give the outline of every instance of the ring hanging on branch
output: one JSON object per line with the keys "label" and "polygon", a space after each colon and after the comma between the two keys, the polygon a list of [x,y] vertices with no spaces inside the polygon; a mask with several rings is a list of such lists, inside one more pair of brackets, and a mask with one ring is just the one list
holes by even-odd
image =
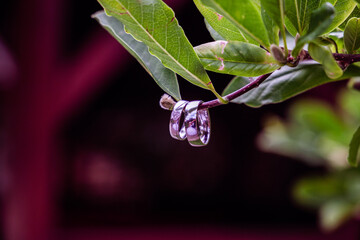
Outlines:
{"label": "ring hanging on branch", "polygon": [[185,126],[183,122],[181,126],[180,127],[181,116],[182,118],[183,114],[185,108],[188,103],[188,101],[180,100],[175,105],[171,114],[169,126],[169,131],[172,138],[179,140],[185,140],[186,138]]}
{"label": "ring hanging on branch", "polygon": [[[207,145],[209,141],[210,137],[210,117],[208,109],[198,109],[202,101],[199,100],[190,102],[182,100],[176,103],[172,111],[170,119],[169,127],[170,135],[174,138],[178,140],[183,140],[187,138],[188,141],[191,146],[199,147]],[[181,125],[181,118],[184,113],[184,120]]]}

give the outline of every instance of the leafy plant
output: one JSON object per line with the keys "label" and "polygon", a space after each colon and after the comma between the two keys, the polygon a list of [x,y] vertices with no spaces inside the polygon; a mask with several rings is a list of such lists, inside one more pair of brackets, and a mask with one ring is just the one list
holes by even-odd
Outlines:
{"label": "leafy plant", "polygon": [[[181,99],[176,74],[197,86],[212,91],[218,99],[201,104],[200,108],[208,108],[232,102],[257,107],[267,104],[280,102],[317,86],[330,82],[349,79],[360,75],[360,68],[357,63],[360,59],[358,52],[360,45],[359,11],[355,0],[222,0],[193,0],[196,6],[205,19],[206,26],[215,41],[197,46],[193,48],[179,24],[172,10],[162,0],[97,0],[105,10],[94,14],[94,18],[120,42],[140,63],[149,73],[163,90],[177,100]],[[235,76],[220,96],[206,72],[206,70]],[[358,162],[357,152],[360,140],[358,130],[351,141],[349,160],[352,165],[356,166]],[[293,49],[288,49],[288,42],[294,41],[295,36],[295,45]],[[290,33],[293,37],[289,36],[286,32]],[[257,77],[254,81],[251,77]]]}
{"label": "leafy plant", "polygon": [[[349,89],[340,91],[335,107],[323,101],[311,99],[302,99],[291,106],[287,120],[283,120],[276,116],[272,116],[267,119],[262,133],[258,137],[258,145],[263,151],[272,152],[304,161],[309,164],[323,166],[328,170],[327,175],[306,177],[296,184],[294,190],[294,197],[301,204],[313,208],[319,209],[320,224],[324,230],[329,231],[334,230],[347,220],[360,215],[360,168],[354,168],[348,169],[346,160],[348,144],[351,139],[349,161],[354,164],[359,146],[359,129],[356,130],[360,117],[360,93]],[[352,137],[355,130],[356,134]]]}

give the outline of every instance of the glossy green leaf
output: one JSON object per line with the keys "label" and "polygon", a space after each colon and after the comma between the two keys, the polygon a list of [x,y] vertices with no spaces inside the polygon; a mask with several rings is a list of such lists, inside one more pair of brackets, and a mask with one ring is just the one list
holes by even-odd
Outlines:
{"label": "glossy green leaf", "polygon": [[298,32],[296,28],[293,25],[287,16],[285,16],[285,26],[287,31],[294,37],[295,37]]}
{"label": "glossy green leaf", "polygon": [[225,40],[219,33],[214,30],[216,29],[213,29],[213,28],[208,22],[205,18],[204,21],[207,29],[209,32],[211,36],[215,41],[220,40]]}
{"label": "glossy green leaf", "polygon": [[[292,26],[290,27],[288,23],[287,23],[286,27],[291,29],[293,26],[297,31],[301,36],[302,34],[306,32],[309,27],[311,13],[316,9],[319,8],[321,1],[319,0],[285,0],[285,3],[286,15],[288,19]],[[290,31],[293,36],[297,33]]]}
{"label": "glossy green leaf", "polygon": [[134,38],[142,42],[148,46],[150,53],[159,58],[164,65],[197,86],[214,91],[213,86],[205,70],[201,64],[197,56],[174,15],[174,13],[165,3],[160,0],[148,0],[144,1],[130,0],[98,0],[104,8],[107,14],[116,18],[124,24],[126,32],[130,33]]}
{"label": "glossy green leaf", "polygon": [[[265,27],[261,17],[260,9],[257,1],[249,0],[233,1],[231,0],[194,0],[195,3],[199,10],[208,21],[211,26],[222,36],[227,40],[245,41],[246,38],[250,42],[254,41],[266,48],[270,46],[269,41]],[[242,33],[244,39],[239,39]]]}
{"label": "glossy green leaf", "polygon": [[259,107],[263,105],[281,102],[305,91],[320,85],[331,82],[350,78],[351,77],[360,75],[360,68],[353,65],[349,66],[340,79],[331,79],[327,77],[323,69],[322,65],[311,63],[303,63],[294,68],[285,66],[274,73],[258,87],[235,99],[231,102],[242,104],[243,103],[252,107]]}
{"label": "glossy green leaf", "polygon": [[297,42],[295,47],[292,52],[293,57],[297,57],[300,51],[304,46],[307,43],[315,39],[326,31],[326,30],[330,25],[335,15],[335,11],[333,6],[329,3],[325,3],[319,8],[313,11],[311,14],[309,25],[309,28],[306,34],[300,37]]}
{"label": "glossy green leaf", "polygon": [[249,77],[262,75],[274,71],[280,67],[270,54],[263,49],[252,44],[235,41],[215,41],[195,47],[195,50],[199,57],[205,69],[216,72],[227,74]]}
{"label": "glossy green leaf", "polygon": [[322,64],[324,68],[324,70],[327,76],[332,79],[336,79],[342,76],[343,72],[333,57],[333,56],[329,48],[319,45],[314,42],[310,42],[308,48],[309,53],[314,60]]}
{"label": "glossy green leaf", "polygon": [[353,17],[355,18],[350,19],[346,25],[344,32],[344,41],[345,47],[347,51],[349,54],[353,54],[354,52],[360,48],[360,18]]}
{"label": "glossy green leaf", "polygon": [[326,33],[330,32],[343,23],[353,11],[356,6],[356,4],[354,1],[348,0],[322,0],[321,4],[328,2],[334,6],[335,10],[336,13],[332,22],[328,28],[325,32]]}
{"label": "glossy green leaf", "polygon": [[228,95],[229,94],[241,88],[250,83],[250,82],[249,78],[244,77],[240,76],[235,76],[224,90],[222,94],[222,96]]}
{"label": "glossy green leaf", "polygon": [[336,13],[332,22],[327,28],[324,33],[330,32],[337,27],[346,20],[346,19],[352,12],[356,5],[355,1],[347,0],[285,0],[286,18],[290,21],[286,21],[286,26],[289,31],[294,37],[295,34],[294,27],[300,35],[305,34],[308,30],[310,23],[311,13],[325,3],[328,2],[334,6]]}
{"label": "glossy green leaf", "polygon": [[347,23],[351,18],[355,17],[360,18],[360,11],[359,7],[355,7],[351,14],[348,17],[342,24],[338,26],[338,29],[342,30],[343,32],[345,28]]}
{"label": "glossy green leaf", "polygon": [[104,11],[101,11],[94,14],[93,17],[97,19],[102,26],[115,38],[117,39],[119,43],[127,49],[130,54],[136,58],[139,62],[153,78],[158,85],[167,93],[173,97],[177,100],[181,100],[178,83],[176,76],[174,72],[164,67],[160,60],[154,56],[149,53],[147,46],[143,43],[136,40],[129,34],[126,33],[123,25],[120,21],[113,17],[106,15]]}
{"label": "glossy green leaf", "polygon": [[359,158],[358,154],[360,146],[360,127],[359,127],[354,134],[350,143],[349,153],[348,157],[348,161],[351,166],[356,167],[358,166]]}
{"label": "glossy green leaf", "polygon": [[[275,27],[269,27],[269,25],[272,26],[271,21],[268,21],[266,15],[268,15],[272,21],[274,21],[280,30],[283,37],[285,36],[285,17],[284,13],[285,9],[285,4],[284,0],[261,0],[262,14],[264,21],[265,25],[269,32],[273,34],[273,29]],[[275,41],[270,42],[278,45]],[[270,37],[270,41],[272,38],[270,34],[269,34],[271,38]],[[277,31],[277,37],[278,35],[278,29]],[[269,31],[269,29],[272,30],[272,31]]]}
{"label": "glossy green leaf", "polygon": [[202,0],[194,0],[194,2],[200,12],[205,18],[206,22],[211,28],[207,27],[213,37],[214,32],[216,32],[216,40],[220,40],[219,38],[226,40],[231,40],[247,42],[257,44],[257,42],[244,34],[241,30],[228,19],[214,10],[214,8],[209,7],[202,2]]}
{"label": "glossy green leaf", "polygon": [[268,14],[263,7],[262,9],[261,7],[261,14],[265,27],[266,28],[270,44],[280,45],[279,44],[279,33],[280,29],[276,23]]}

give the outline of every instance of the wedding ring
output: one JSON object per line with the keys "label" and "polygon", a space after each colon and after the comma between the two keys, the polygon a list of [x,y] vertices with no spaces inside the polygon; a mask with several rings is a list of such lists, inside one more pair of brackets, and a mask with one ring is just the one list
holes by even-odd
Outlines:
{"label": "wedding ring", "polygon": [[184,111],[184,109],[188,103],[188,101],[181,100],[177,102],[174,107],[171,114],[169,126],[170,135],[174,138],[178,140],[182,140],[186,139],[186,138],[185,126],[183,122],[181,128],[180,127],[180,123],[181,117]]}
{"label": "wedding ring", "polygon": [[210,137],[210,117],[208,109],[204,109],[198,110],[198,108],[202,101],[192,101],[187,104],[184,111],[185,115],[185,121],[184,119],[185,125],[186,135],[189,142],[191,146],[199,147],[200,146],[204,146],[208,144]]}

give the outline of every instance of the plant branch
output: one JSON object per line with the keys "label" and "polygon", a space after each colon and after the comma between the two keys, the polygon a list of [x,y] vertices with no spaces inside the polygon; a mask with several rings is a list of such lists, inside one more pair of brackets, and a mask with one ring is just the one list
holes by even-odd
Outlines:
{"label": "plant branch", "polygon": [[346,63],[351,64],[355,62],[359,62],[360,60],[360,54],[345,54],[333,53],[333,55],[335,59],[335,60],[339,61],[343,63]]}
{"label": "plant branch", "polygon": [[[199,106],[199,109],[203,109],[210,108],[226,104],[226,103],[231,101],[240,96],[253,89],[257,87],[269,77],[272,73],[268,73],[259,77],[253,81],[241,88],[223,97],[223,99],[227,102],[222,102],[218,99],[210,100],[212,101],[205,102]],[[344,64],[350,64],[356,62],[360,62],[360,54],[345,54],[333,53],[334,59]],[[312,58],[308,52],[308,51],[303,50],[303,55],[300,60],[312,60]],[[288,61],[294,61],[294,59],[288,58]],[[291,50],[289,50],[289,54],[291,54]],[[296,62],[299,63],[298,59]]]}
{"label": "plant branch", "polygon": [[[343,63],[351,64],[355,62],[360,62],[360,54],[349,54],[333,53],[333,56],[335,60],[340,62]],[[312,60],[312,58],[308,52],[304,50],[305,54],[303,58],[303,60]]]}
{"label": "plant branch", "polygon": [[[253,81],[241,88],[223,97],[226,100],[230,102],[232,100],[251,90],[252,89],[257,87],[271,75],[273,73],[269,73],[259,77]],[[217,99],[216,99],[204,103],[199,106],[199,109],[202,109],[215,107],[221,105],[225,104],[223,103],[222,103]]]}

